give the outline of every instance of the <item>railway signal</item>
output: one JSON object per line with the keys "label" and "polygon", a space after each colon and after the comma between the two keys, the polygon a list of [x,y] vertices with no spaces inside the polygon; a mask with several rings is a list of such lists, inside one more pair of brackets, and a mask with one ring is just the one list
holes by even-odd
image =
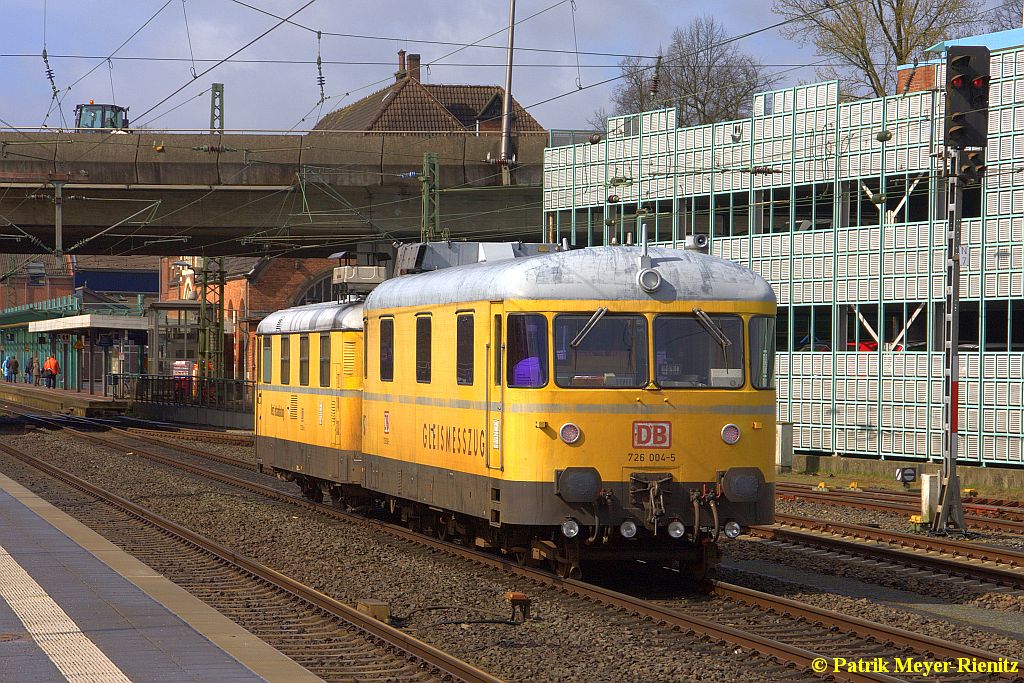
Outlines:
{"label": "railway signal", "polygon": [[990,50],[982,46],[949,46],[946,57],[945,145],[952,152],[949,159],[947,198],[948,207],[946,235],[947,245],[943,347],[944,357],[943,379],[944,389],[943,421],[944,425],[943,466],[939,489],[939,499],[931,528],[934,533],[947,533],[951,530],[966,533],[957,467],[959,443],[959,386],[960,368],[958,348],[961,265],[961,225],[964,184],[981,182],[985,169],[985,149],[987,142],[990,65]]}
{"label": "railway signal", "polygon": [[990,53],[988,48],[980,46],[950,46],[947,51],[946,74],[945,121],[945,146],[960,149],[973,147],[984,148],[987,143],[990,67]]}

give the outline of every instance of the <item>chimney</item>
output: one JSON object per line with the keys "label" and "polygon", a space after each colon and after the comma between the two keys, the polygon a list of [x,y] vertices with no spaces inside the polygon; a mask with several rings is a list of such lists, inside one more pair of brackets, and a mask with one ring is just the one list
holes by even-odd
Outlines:
{"label": "chimney", "polygon": [[395,72],[396,82],[400,81],[407,76],[406,63],[406,52],[403,48],[398,51],[398,70]]}
{"label": "chimney", "polygon": [[420,63],[421,55],[413,53],[408,55],[408,73],[409,77],[417,81],[420,81]]}

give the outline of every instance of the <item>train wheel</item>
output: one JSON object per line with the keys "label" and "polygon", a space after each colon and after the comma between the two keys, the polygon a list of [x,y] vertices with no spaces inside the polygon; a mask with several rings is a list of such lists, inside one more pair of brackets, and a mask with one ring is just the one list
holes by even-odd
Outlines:
{"label": "train wheel", "polygon": [[582,578],[582,571],[580,565],[574,562],[558,561],[555,567],[554,573],[563,578],[578,580]]}
{"label": "train wheel", "polygon": [[442,541],[447,541],[449,537],[450,533],[449,523],[450,521],[441,516],[439,516],[436,521],[435,526],[435,534],[438,539]]}

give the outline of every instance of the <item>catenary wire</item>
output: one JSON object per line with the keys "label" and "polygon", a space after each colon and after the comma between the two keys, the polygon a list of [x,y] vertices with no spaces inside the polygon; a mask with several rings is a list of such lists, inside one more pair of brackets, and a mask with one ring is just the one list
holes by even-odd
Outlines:
{"label": "catenary wire", "polygon": [[[483,44],[482,41],[505,30],[504,29],[472,43],[468,43],[403,37],[321,31],[324,36],[383,41],[395,43],[411,43],[466,48],[471,47],[478,48],[506,50],[508,46],[502,45]],[[614,57],[621,58],[654,58],[648,55],[608,52],[580,52],[581,55]],[[573,55],[575,51],[550,48],[522,47],[517,46],[515,50],[525,52],[535,52]],[[280,19],[278,15],[240,0],[231,0],[231,2],[272,17]],[[318,31],[311,27],[295,22],[288,22],[299,28],[312,32]],[[516,26],[523,21],[527,21],[537,14],[516,22]],[[563,0],[557,4],[563,4],[567,0]],[[553,5],[547,9],[552,9],[558,5]]]}
{"label": "catenary wire", "polygon": [[227,57],[218,61],[191,80],[183,84],[158,102],[142,113],[140,117],[145,116],[190,85],[197,79],[204,76],[223,64],[228,60],[260,40],[284,24],[287,20],[297,15],[317,1],[315,0],[309,0],[294,11],[285,19],[283,19],[239,48],[234,51]]}

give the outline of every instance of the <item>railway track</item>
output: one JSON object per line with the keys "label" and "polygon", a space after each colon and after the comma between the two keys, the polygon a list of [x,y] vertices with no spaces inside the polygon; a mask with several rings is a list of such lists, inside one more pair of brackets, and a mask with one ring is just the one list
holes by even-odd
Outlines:
{"label": "railway track", "polygon": [[[52,418],[84,426],[91,425],[101,429],[118,430],[127,433],[186,441],[200,441],[210,443],[225,443],[251,447],[255,445],[254,435],[212,429],[208,430],[185,427],[170,423],[158,423],[160,426],[139,426],[139,424],[153,424],[144,420],[122,416],[114,418],[92,418],[51,413]],[[25,413],[23,408],[9,403],[1,403],[3,409],[25,416],[31,413]]]}
{"label": "railway track", "polygon": [[[233,467],[257,473],[260,469],[256,463],[210,452],[181,443],[169,443],[166,439],[156,436],[154,433],[165,434],[161,431],[143,430],[135,428],[125,428],[111,425],[108,421],[56,414],[43,415],[38,413],[33,413],[5,404],[2,408],[24,419],[54,429],[66,429],[84,439],[100,445],[130,450],[136,446],[131,441],[147,443]],[[111,438],[110,434],[122,437],[128,441]]]}
{"label": "railway track", "polygon": [[[920,514],[920,494],[880,490],[867,490],[860,492],[849,490],[839,490],[821,491],[806,485],[777,482],[776,495],[785,499],[797,500],[907,515]],[[965,501],[965,521],[969,527],[1024,535],[1024,507],[1012,505],[1013,501],[999,501],[998,505],[989,500],[984,503]]]}
{"label": "railway track", "polygon": [[[965,510],[974,514],[997,517],[1004,519],[1024,520],[1024,501],[1001,499],[982,496],[966,496],[962,497]],[[918,506],[920,499],[920,491],[864,487],[859,489],[830,489],[830,493],[855,499],[860,498],[885,502],[908,503]],[[815,492],[817,488],[808,484],[789,482],[777,482],[776,487],[783,496],[796,495],[806,491]]]}
{"label": "railway track", "polygon": [[949,575],[967,577],[1017,589],[1024,589],[1024,553],[968,542],[920,534],[911,534],[863,526],[776,513],[776,525],[751,527],[752,535],[778,542],[807,547],[814,547],[897,564],[912,566]]}
{"label": "railway track", "polygon": [[88,482],[1,442],[0,451],[79,491],[101,505],[75,504],[75,516],[150,566],[317,675],[329,681],[464,681],[474,683],[497,683],[496,678],[429,645],[357,611],[290,578]]}
{"label": "railway track", "polygon": [[[805,547],[817,547],[898,564],[913,566],[949,575],[970,577],[998,585],[1024,589],[1024,553],[945,538],[881,530],[873,527],[845,524],[791,515],[777,514],[775,526],[757,527],[751,530],[753,535]],[[136,444],[109,437],[111,432],[155,445],[252,472],[258,471],[258,466],[253,463],[175,444],[171,446],[161,439],[116,428],[102,435],[75,430],[80,436],[97,444],[143,455],[169,466],[190,468],[196,475],[209,476],[207,468],[184,465],[179,457],[141,451]],[[295,499],[290,493],[283,493],[288,500]],[[238,485],[230,478],[223,483]]]}
{"label": "railway track", "polygon": [[[906,657],[908,652],[951,660],[974,657],[988,661],[997,659],[999,655],[925,636],[721,582],[713,583],[714,598],[709,602],[670,604],[654,602],[593,584],[563,578],[463,546],[434,539],[392,524],[348,513],[333,507],[306,500],[254,481],[182,461],[178,457],[135,446],[131,453],[276,500],[350,523],[373,526],[379,532],[526,579],[535,585],[542,586],[679,630],[735,646],[762,658],[759,669],[782,675],[789,673],[799,676],[812,672],[815,659],[838,657]],[[840,680],[863,681],[903,680],[881,674],[828,671],[826,675]],[[73,428],[71,434],[124,452],[125,443]],[[173,449],[178,445],[162,442],[158,448]]]}
{"label": "railway track", "polygon": [[164,438],[233,444],[251,447],[256,443],[253,436],[246,434],[238,434],[213,430],[202,430],[187,428],[161,429],[151,429],[139,427],[122,427],[126,431],[134,434],[147,435],[158,435]]}

